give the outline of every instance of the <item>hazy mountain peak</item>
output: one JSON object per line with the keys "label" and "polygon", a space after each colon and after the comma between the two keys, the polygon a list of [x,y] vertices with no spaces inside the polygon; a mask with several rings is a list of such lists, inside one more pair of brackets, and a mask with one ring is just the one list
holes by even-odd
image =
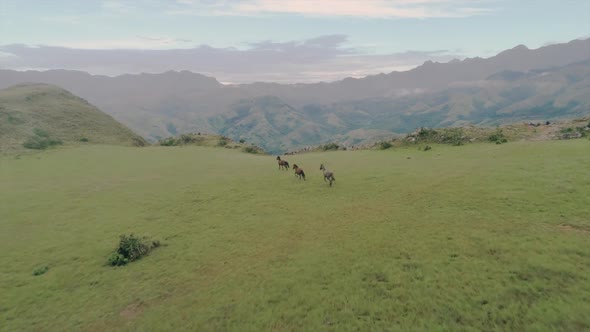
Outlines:
{"label": "hazy mountain peak", "polygon": [[514,51],[526,51],[531,50],[525,45],[522,44],[518,45],[511,49]]}

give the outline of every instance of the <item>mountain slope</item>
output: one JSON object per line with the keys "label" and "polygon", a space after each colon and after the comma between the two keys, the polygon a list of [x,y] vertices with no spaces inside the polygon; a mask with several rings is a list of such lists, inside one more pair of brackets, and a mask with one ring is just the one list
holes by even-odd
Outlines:
{"label": "mountain slope", "polygon": [[[390,98],[381,97],[335,103],[327,105],[308,105],[297,109],[276,98],[256,99],[252,107],[244,107],[238,103],[228,118],[224,115],[217,118],[223,120],[216,125],[228,136],[236,138],[252,138],[266,132],[266,138],[256,142],[272,152],[279,152],[290,148],[314,144],[306,139],[319,143],[335,140],[354,145],[397,134],[410,132],[419,127],[461,126],[466,124],[493,125],[517,121],[542,121],[563,118],[575,118],[590,114],[590,60],[558,68],[525,72],[504,72],[492,75],[488,79],[475,82],[452,84],[450,88]],[[262,110],[266,114],[274,114],[275,119],[287,118],[269,124],[261,114]],[[297,135],[304,139],[289,139]],[[275,133],[276,128],[285,128]],[[262,99],[267,101],[261,107]],[[242,125],[247,121],[251,125]]]}
{"label": "mountain slope", "polygon": [[9,150],[22,148],[23,143],[30,139],[47,137],[53,140],[69,143],[82,142],[121,145],[142,145],[146,143],[144,139],[138,136],[126,127],[84,100],[58,87],[40,84],[32,84],[30,85],[22,85],[0,90],[0,150]]}
{"label": "mountain slope", "polygon": [[[333,83],[299,84],[285,85],[270,83],[258,83],[234,86],[223,85],[212,78],[184,71],[158,74],[124,75],[116,77],[96,76],[74,71],[53,70],[44,72],[0,70],[0,87],[26,82],[39,82],[59,85],[86,99],[148,139],[155,140],[188,132],[215,132],[236,139],[245,139],[274,152],[318,144],[330,140],[345,140],[352,144],[383,135],[410,131],[419,126],[443,126],[469,122],[487,124],[533,118],[547,118],[582,115],[587,109],[588,84],[584,77],[573,78],[577,69],[585,73],[590,57],[590,39],[548,46],[532,50],[521,45],[489,58],[473,58],[442,63],[428,62],[412,70],[371,76],[360,79],[349,78]],[[560,72],[562,67],[577,64],[579,68],[570,67],[570,73]]]}

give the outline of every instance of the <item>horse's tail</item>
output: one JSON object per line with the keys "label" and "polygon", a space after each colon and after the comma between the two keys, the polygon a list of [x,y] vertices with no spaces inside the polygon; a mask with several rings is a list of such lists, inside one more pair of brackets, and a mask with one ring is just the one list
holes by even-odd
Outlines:
{"label": "horse's tail", "polygon": [[305,181],[305,174],[303,170],[302,169],[301,174],[302,176]]}
{"label": "horse's tail", "polygon": [[290,166],[288,162],[286,161],[285,160],[285,164],[288,170],[289,168],[290,170]]}

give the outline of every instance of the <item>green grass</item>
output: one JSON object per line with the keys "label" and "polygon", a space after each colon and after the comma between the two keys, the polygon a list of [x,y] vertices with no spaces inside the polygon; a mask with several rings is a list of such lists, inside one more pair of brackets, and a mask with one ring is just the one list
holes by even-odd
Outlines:
{"label": "green grass", "polygon": [[[588,215],[590,188],[588,140],[493,144],[476,144],[458,147],[435,145],[427,154],[414,148],[367,151],[314,153],[284,157],[305,169],[307,182],[298,181],[291,172],[278,171],[275,157],[251,155],[227,149],[195,147],[166,147],[135,148],[96,146],[52,150],[20,157],[0,156],[0,331],[110,331],[114,330],[187,331],[232,330],[236,331],[457,330],[590,330],[590,223]],[[117,247],[119,235],[131,233],[161,239],[162,246],[145,257],[124,267],[105,266],[108,255]],[[331,189],[322,180],[319,163],[334,171],[337,181]],[[46,273],[34,277],[32,270],[46,266]]]}

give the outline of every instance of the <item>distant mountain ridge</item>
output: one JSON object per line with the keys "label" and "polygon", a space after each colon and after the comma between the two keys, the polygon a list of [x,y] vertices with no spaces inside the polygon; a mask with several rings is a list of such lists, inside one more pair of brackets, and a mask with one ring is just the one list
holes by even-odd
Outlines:
{"label": "distant mountain ridge", "polygon": [[587,96],[590,92],[587,76],[590,57],[590,39],[548,46],[533,50],[521,45],[489,58],[473,58],[445,63],[428,62],[410,71],[375,75],[357,79],[349,78],[332,83],[292,84],[258,83],[231,86],[223,85],[213,78],[188,72],[169,72],[158,74],[124,75],[116,77],[94,76],[82,72],[55,70],[45,72],[0,70],[0,88],[24,82],[39,82],[59,85],[88,100],[144,136],[154,140],[186,132],[209,131],[252,142],[273,153],[339,139],[351,144],[391,134],[410,131],[419,126],[446,126],[466,123],[491,124],[531,118],[552,118],[566,116],[578,116],[590,111]]}

